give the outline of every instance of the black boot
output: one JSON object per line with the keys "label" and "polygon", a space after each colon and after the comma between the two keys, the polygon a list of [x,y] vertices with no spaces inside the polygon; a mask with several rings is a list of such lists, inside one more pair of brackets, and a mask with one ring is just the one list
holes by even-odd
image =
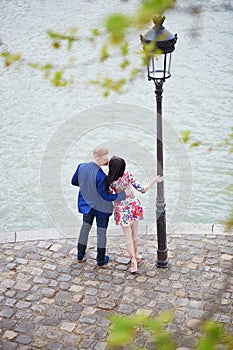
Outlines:
{"label": "black boot", "polygon": [[84,262],[84,258],[83,260],[86,250],[86,245],[84,245],[80,243],[79,242],[77,247],[78,251],[77,256],[78,262]]}
{"label": "black boot", "polygon": [[107,264],[109,260],[109,256],[105,255],[106,249],[104,248],[97,248],[97,265],[100,267],[102,267]]}

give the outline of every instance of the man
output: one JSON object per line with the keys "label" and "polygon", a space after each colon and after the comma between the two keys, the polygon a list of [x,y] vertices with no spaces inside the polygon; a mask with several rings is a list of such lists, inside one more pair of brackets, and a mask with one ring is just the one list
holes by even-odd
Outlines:
{"label": "man", "polygon": [[84,257],[86,250],[88,240],[88,236],[92,226],[94,218],[96,218],[97,228],[97,264],[100,268],[105,267],[109,260],[109,256],[105,255],[106,251],[106,233],[110,216],[112,215],[113,210],[113,206],[112,202],[116,200],[124,200],[127,194],[123,191],[117,194],[110,194],[106,191],[105,184],[106,175],[101,168],[101,166],[108,165],[108,149],[104,148],[97,148],[93,150],[94,161],[87,163],[80,163],[71,180],[72,185],[79,186],[78,203],[78,211],[83,214],[83,223],[80,231],[77,248],[77,258],[79,263],[84,262]]}

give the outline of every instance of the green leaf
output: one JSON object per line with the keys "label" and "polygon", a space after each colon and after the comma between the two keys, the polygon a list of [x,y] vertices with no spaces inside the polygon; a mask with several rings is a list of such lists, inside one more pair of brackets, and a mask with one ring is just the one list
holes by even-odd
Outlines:
{"label": "green leaf", "polygon": [[111,319],[111,333],[109,338],[108,339],[108,344],[111,346],[123,345],[128,343],[131,341],[135,331],[135,322],[133,317],[121,316],[114,315]]}
{"label": "green leaf", "polygon": [[128,55],[129,50],[128,47],[128,43],[126,42],[124,42],[121,46],[120,50],[121,49],[122,56],[124,56]]}
{"label": "green leaf", "polygon": [[110,35],[110,39],[112,43],[112,44],[116,45],[122,42],[125,36],[125,32],[126,30],[130,25],[130,19],[126,15],[120,14],[113,14],[108,17],[106,21],[106,28],[108,32]]}
{"label": "green leaf", "polygon": [[49,70],[53,68],[53,65],[49,63],[43,66],[41,66],[41,70],[44,71]]}
{"label": "green leaf", "polygon": [[204,332],[204,336],[201,338],[197,347],[197,350],[214,350],[216,349],[215,345],[220,344],[224,337],[224,331],[222,327],[222,326],[215,322],[211,321],[207,320],[209,321],[204,322],[203,326]]}
{"label": "green leaf", "polygon": [[7,51],[3,51],[1,54],[1,57],[3,57],[5,65],[5,66],[9,66],[18,61],[21,59],[21,55],[20,53],[16,53],[12,54]]}
{"label": "green leaf", "polygon": [[66,86],[68,82],[66,80],[62,79],[63,77],[63,72],[61,71],[57,71],[54,73],[54,77],[50,80],[53,85],[59,87],[64,87]]}
{"label": "green leaf", "polygon": [[39,69],[40,67],[40,65],[36,63],[28,63],[28,66],[34,69]]}
{"label": "green leaf", "polygon": [[201,141],[195,141],[191,143],[190,145],[191,149],[193,147],[197,147],[201,145]]}
{"label": "green leaf", "polygon": [[158,317],[158,319],[161,323],[162,326],[162,324],[166,324],[170,322],[171,322],[174,316],[174,313],[171,311],[166,311],[161,313],[160,313]]}
{"label": "green leaf", "polygon": [[189,130],[182,130],[184,131],[180,131],[180,140],[184,143],[186,144],[189,140],[190,139],[191,131]]}
{"label": "green leaf", "polygon": [[126,79],[124,78],[122,78],[112,84],[112,89],[116,92],[120,92],[122,89],[123,85],[127,84],[126,83]]}
{"label": "green leaf", "polygon": [[58,33],[53,32],[49,30],[48,29],[47,34],[51,37],[49,38],[56,39],[61,39],[61,37],[62,35]]}
{"label": "green leaf", "polygon": [[121,70],[122,69],[124,69],[129,65],[129,61],[128,60],[124,60],[120,65]]}
{"label": "green leaf", "polygon": [[156,342],[158,350],[175,350],[176,348],[171,336],[167,331],[161,330],[156,334],[154,335],[154,339]]}
{"label": "green leaf", "polygon": [[2,57],[4,58],[8,58],[10,55],[10,53],[6,51],[3,51],[1,54]]}
{"label": "green leaf", "polygon": [[130,80],[134,79],[141,71],[141,69],[137,68],[135,68],[131,70],[130,73]]}
{"label": "green leaf", "polygon": [[108,48],[107,44],[106,44],[102,47],[100,57],[100,62],[103,62],[109,57]]}
{"label": "green leaf", "polygon": [[163,15],[165,11],[169,9],[174,7],[175,1],[176,0],[143,0],[145,1],[141,2],[141,6],[138,12],[138,15],[135,21],[137,25],[141,27],[146,25],[151,22],[151,20],[154,16],[158,16]]}
{"label": "green leaf", "polygon": [[157,318],[146,317],[141,321],[142,323],[146,328],[154,333],[161,329],[161,327],[162,327],[167,324],[172,320],[173,316],[173,312],[171,311],[161,313]]}
{"label": "green leaf", "polygon": [[95,36],[99,36],[100,34],[99,30],[100,29],[96,28],[92,30],[92,34]]}
{"label": "green leaf", "polygon": [[[54,40],[53,45],[54,48],[60,48],[60,41],[67,41],[68,46],[67,46],[69,51],[70,50],[74,41],[78,41],[80,39],[72,34],[69,34],[68,35],[59,33],[58,32],[54,32],[50,30],[48,30],[47,33],[50,38]],[[74,31],[76,32],[78,30],[75,28],[71,29],[70,30],[71,33]]]}

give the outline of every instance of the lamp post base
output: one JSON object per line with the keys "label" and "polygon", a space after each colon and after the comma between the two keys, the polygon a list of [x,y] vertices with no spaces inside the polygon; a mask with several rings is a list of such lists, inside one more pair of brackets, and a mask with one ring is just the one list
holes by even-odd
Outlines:
{"label": "lamp post base", "polygon": [[157,239],[158,243],[157,254],[156,266],[159,268],[167,268],[168,266],[168,251],[167,247],[166,228],[166,220],[165,201],[163,195],[163,186],[162,182],[157,184],[158,188],[158,195],[156,204],[157,206],[156,217],[157,215]]}
{"label": "lamp post base", "polygon": [[156,267],[159,268],[167,268],[169,263],[168,255],[167,250],[167,249],[164,251],[158,251],[157,249],[157,254]]}

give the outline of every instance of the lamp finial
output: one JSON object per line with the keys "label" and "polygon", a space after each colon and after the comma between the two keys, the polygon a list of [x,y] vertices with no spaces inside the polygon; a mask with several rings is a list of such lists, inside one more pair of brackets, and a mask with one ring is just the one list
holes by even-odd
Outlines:
{"label": "lamp finial", "polygon": [[164,16],[156,16],[152,19],[156,29],[157,29],[161,28],[164,21],[166,17]]}

